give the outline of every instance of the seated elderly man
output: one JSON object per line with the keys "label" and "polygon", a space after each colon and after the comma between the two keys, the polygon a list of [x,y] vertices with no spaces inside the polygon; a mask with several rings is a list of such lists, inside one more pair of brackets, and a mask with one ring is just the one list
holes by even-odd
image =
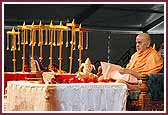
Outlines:
{"label": "seated elderly man", "polygon": [[[151,41],[151,37],[146,33],[142,33],[136,36],[136,48],[137,52],[134,53],[131,58],[129,63],[127,64],[126,68],[123,68],[117,65],[112,64],[111,67],[116,69],[116,71],[111,71],[110,73],[110,77],[116,79],[116,82],[120,82],[125,83],[127,84],[128,88],[133,90],[136,89],[140,89],[145,87],[147,86],[142,86],[145,84],[140,83],[142,77],[144,77],[148,74],[153,74],[157,73],[162,69],[163,65],[163,60],[161,56],[156,50],[151,47],[150,48]],[[109,73],[107,71],[105,72],[103,74]],[[104,67],[104,68],[105,70],[107,68]],[[109,70],[109,66],[107,69],[108,70]],[[98,79],[102,79],[101,77]],[[101,67],[103,64],[102,62]],[[120,76],[122,77],[117,77]],[[102,72],[104,71],[102,70]]]}

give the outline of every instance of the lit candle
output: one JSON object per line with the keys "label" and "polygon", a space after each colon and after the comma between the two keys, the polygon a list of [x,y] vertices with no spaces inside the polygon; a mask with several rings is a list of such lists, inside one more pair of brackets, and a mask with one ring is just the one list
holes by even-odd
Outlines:
{"label": "lit candle", "polygon": [[60,46],[59,57],[59,71],[61,71],[62,63],[62,52],[63,38],[63,30],[60,30],[60,37],[59,35],[60,39],[59,37],[60,42],[59,40],[60,45],[59,48]]}
{"label": "lit candle", "polygon": [[83,51],[83,32],[81,32],[81,48]]}
{"label": "lit candle", "polygon": [[[25,60],[25,37],[22,38],[23,42],[23,51],[22,64],[22,70],[24,73]],[[22,30],[22,32],[23,32],[23,31]],[[23,35],[23,34],[22,33],[22,35]]]}
{"label": "lit candle", "polygon": [[54,40],[53,45],[56,46],[56,30],[54,28]]}
{"label": "lit candle", "polygon": [[24,39],[26,37],[26,33],[24,29],[23,37],[24,35]]}
{"label": "lit candle", "polygon": [[24,44],[28,44],[28,30],[24,30],[26,35],[26,43]]}
{"label": "lit candle", "polygon": [[79,67],[80,67],[82,60],[82,33],[83,32],[79,31],[79,47],[78,45],[79,53],[79,58],[78,59],[79,63]]}
{"label": "lit candle", "polygon": [[[29,46],[33,45],[32,44],[32,39],[33,35],[31,29],[30,31],[30,42]],[[25,39],[24,33],[23,36]],[[25,32],[25,31],[24,30],[24,32]]]}
{"label": "lit candle", "polygon": [[41,29],[41,43],[43,46],[43,29]]}
{"label": "lit candle", "polygon": [[43,35],[41,27],[39,30],[41,31],[39,31],[40,33],[40,58],[39,56],[40,61],[41,63],[43,58],[42,57],[42,52],[43,40]]}
{"label": "lit candle", "polygon": [[36,30],[34,28],[33,32],[34,30],[34,40],[33,44],[35,47],[36,41]]}
{"label": "lit candle", "polygon": [[24,30],[21,30],[21,44],[23,44],[24,32]]}
{"label": "lit candle", "polygon": [[[18,35],[18,44],[17,42],[18,46],[18,51],[20,51],[20,34],[19,34]],[[19,32],[19,30],[18,28],[18,34]]]}
{"label": "lit candle", "polygon": [[14,67],[14,72],[16,72],[16,55],[15,57],[16,53],[15,54],[16,46],[16,35],[20,35],[16,33],[15,34],[15,30],[13,34],[14,44],[14,48],[13,55]]}
{"label": "lit candle", "polygon": [[86,45],[85,49],[88,49],[88,32],[86,32]]}
{"label": "lit candle", "polygon": [[79,31],[79,39],[78,49],[82,48],[81,47],[81,36],[80,35],[81,35]]}
{"label": "lit candle", "polygon": [[48,29],[45,29],[45,45],[48,45]]}
{"label": "lit candle", "polygon": [[74,32],[74,39],[73,46],[73,50],[76,50],[76,32]]}
{"label": "lit candle", "polygon": [[9,50],[9,34],[7,34],[7,50]]}
{"label": "lit candle", "polygon": [[60,37],[60,30],[58,30],[57,33],[57,46],[61,45],[60,44],[59,35]]}
{"label": "lit candle", "polygon": [[49,39],[50,51],[50,59],[49,57],[50,61],[50,67],[52,64],[52,49],[53,51],[52,42],[52,31],[50,30],[49,29],[50,33],[49,31],[50,34]]}
{"label": "lit candle", "polygon": [[68,47],[68,29],[66,32],[66,47]]}
{"label": "lit candle", "polygon": [[[11,44],[12,48],[11,46],[11,51],[14,51],[15,47],[14,46],[14,38],[11,38]],[[13,37],[13,36],[12,35],[12,37]]]}
{"label": "lit candle", "polygon": [[49,42],[48,40],[50,46],[51,44],[51,30],[50,29],[48,30],[49,34]]}
{"label": "lit candle", "polygon": [[33,62],[34,60],[34,30],[30,31],[32,32],[32,40],[31,43],[32,41],[31,47],[32,45],[32,63],[35,63]]}
{"label": "lit candle", "polygon": [[[38,46],[40,46],[40,56],[39,58],[41,63],[43,58],[42,56],[43,54],[42,54],[43,53],[43,32],[41,28],[41,23],[39,24],[39,28],[38,29],[39,29],[39,43]],[[40,21],[41,22],[41,21]]]}
{"label": "lit candle", "polygon": [[50,63],[50,67],[52,64],[52,45],[50,45],[50,58],[49,56]]}
{"label": "lit candle", "polygon": [[38,34],[39,41],[38,46],[42,45],[41,44],[41,30],[39,28],[39,34],[38,32],[39,36]]}
{"label": "lit candle", "polygon": [[73,46],[74,38],[74,34],[73,36],[74,32],[72,28],[72,36],[71,45],[70,58],[69,56],[70,62],[70,63],[69,67],[70,65],[69,69],[69,73],[71,73],[72,69],[72,65],[73,53]]}
{"label": "lit candle", "polygon": [[14,50],[16,50],[16,35],[13,35],[14,43]]}

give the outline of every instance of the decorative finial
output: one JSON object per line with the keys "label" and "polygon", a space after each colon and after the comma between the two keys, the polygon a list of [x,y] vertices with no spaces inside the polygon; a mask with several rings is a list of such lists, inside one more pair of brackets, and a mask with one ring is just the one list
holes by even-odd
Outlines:
{"label": "decorative finial", "polygon": [[85,64],[90,65],[91,63],[90,59],[88,57],[85,62]]}

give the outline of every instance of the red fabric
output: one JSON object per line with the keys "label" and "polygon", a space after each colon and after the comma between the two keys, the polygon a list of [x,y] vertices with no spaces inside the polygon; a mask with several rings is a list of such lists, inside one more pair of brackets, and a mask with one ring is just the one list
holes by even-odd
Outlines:
{"label": "red fabric", "polygon": [[19,72],[20,73],[16,72],[17,73],[13,72],[4,72],[4,90],[6,88],[8,80],[9,81],[14,81],[25,80],[25,78],[35,78],[36,77],[36,73],[26,72],[25,73]]}
{"label": "red fabric", "polygon": [[92,79],[88,77],[86,77],[82,79],[77,78],[77,75],[75,74],[59,74],[61,75],[56,75],[54,79],[56,82],[61,83],[90,83],[91,82],[96,83],[97,82],[97,78],[94,78]]}
{"label": "red fabric", "polygon": [[68,83],[70,79],[74,79],[76,76],[76,74],[64,74],[66,73],[58,75],[55,77],[55,80],[59,83]]}
{"label": "red fabric", "polygon": [[76,77],[76,74],[64,74],[66,73],[63,74],[57,75],[63,79],[70,79]]}

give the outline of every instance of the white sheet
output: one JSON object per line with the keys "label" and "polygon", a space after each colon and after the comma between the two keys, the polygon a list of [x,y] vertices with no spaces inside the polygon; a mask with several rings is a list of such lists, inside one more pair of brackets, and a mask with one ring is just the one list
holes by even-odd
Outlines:
{"label": "white sheet", "polygon": [[85,83],[77,84],[79,83],[73,84],[51,84],[47,85],[43,84],[37,84],[29,83],[22,81],[10,81],[8,82],[7,91],[7,111],[122,111],[126,110],[127,92],[127,87],[125,84],[117,83]]}

